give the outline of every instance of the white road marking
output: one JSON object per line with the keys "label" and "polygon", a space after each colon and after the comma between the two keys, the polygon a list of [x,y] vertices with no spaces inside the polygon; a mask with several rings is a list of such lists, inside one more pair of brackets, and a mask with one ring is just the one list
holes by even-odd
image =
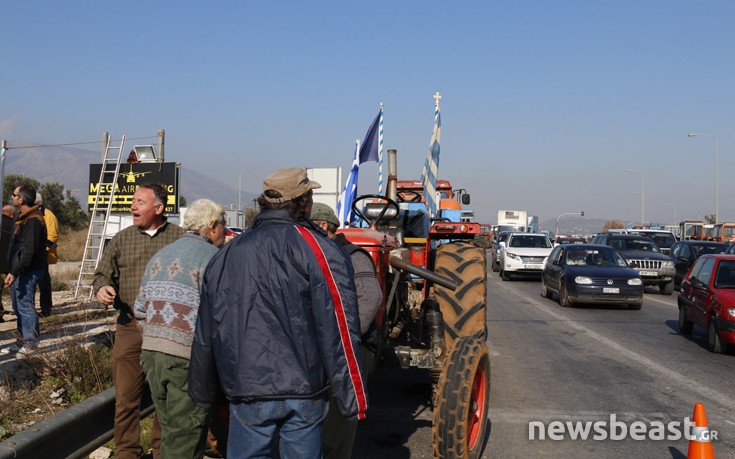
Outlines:
{"label": "white road marking", "polygon": [[669,369],[640,354],[629,349],[615,341],[600,334],[562,314],[554,311],[546,304],[532,297],[530,298],[519,290],[510,286],[499,284],[503,288],[530,303],[539,311],[543,312],[577,330],[585,333],[591,338],[614,351],[613,355],[618,355],[638,363],[644,367],[688,389],[694,393],[712,400],[724,407],[728,408],[731,412],[735,411],[735,401],[728,396],[718,391],[693,380],[675,371]]}

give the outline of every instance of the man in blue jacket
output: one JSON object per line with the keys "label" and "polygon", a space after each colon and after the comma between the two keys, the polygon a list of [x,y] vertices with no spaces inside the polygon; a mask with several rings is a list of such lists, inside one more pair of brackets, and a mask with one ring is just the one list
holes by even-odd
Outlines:
{"label": "man in blue jacket", "polygon": [[328,409],[330,392],[343,417],[363,419],[367,408],[367,393],[359,354],[360,328],[352,263],[343,250],[316,228],[309,218],[313,201],[311,191],[321,185],[309,180],[305,169],[289,168],[276,171],[263,181],[263,192],[258,200],[261,210],[250,230],[230,242],[213,257],[205,273],[189,370],[189,394],[195,402],[207,408],[215,401],[218,384],[230,403],[230,425],[227,458],[270,457],[272,445],[278,439],[281,458],[321,457],[323,423]]}

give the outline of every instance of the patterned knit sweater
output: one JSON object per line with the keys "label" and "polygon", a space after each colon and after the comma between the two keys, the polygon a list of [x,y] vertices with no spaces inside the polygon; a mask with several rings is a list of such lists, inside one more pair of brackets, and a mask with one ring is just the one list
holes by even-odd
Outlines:
{"label": "patterned knit sweater", "polygon": [[147,265],[134,306],[135,316],[143,326],[143,340],[142,349],[156,351],[186,359],[190,358],[191,350],[200,298],[200,288],[205,269],[210,259],[218,250],[209,240],[200,234],[187,232],[184,236],[160,250],[153,256]]}

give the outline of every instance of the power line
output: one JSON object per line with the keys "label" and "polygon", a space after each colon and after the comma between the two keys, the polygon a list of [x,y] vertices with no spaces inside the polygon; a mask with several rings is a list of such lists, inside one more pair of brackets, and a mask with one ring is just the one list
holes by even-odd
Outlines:
{"label": "power line", "polygon": [[[34,145],[14,147],[6,147],[6,150],[17,149],[41,148],[48,147],[73,146],[77,145],[98,144],[102,142],[100,139],[96,141],[79,142],[59,144],[39,145]],[[155,136],[146,136],[142,137],[126,138],[129,140],[136,140],[158,138]]]}

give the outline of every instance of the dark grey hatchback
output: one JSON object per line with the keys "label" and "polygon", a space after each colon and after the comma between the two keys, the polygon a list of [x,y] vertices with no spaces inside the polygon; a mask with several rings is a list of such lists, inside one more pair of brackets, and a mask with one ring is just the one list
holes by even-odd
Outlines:
{"label": "dark grey hatchback", "polygon": [[560,245],[554,248],[544,265],[541,284],[541,295],[550,299],[554,293],[558,294],[560,306],[567,307],[578,303],[599,304],[626,304],[631,309],[638,309],[642,307],[644,287],[639,273],[630,267],[622,256],[614,249],[608,246],[589,244],[577,244],[573,245]]}

